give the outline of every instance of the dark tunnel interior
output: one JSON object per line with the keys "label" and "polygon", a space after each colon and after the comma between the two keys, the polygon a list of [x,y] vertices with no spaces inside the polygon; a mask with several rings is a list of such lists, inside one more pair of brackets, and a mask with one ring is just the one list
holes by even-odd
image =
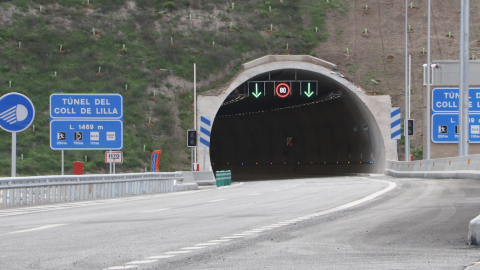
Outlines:
{"label": "dark tunnel interior", "polygon": [[223,103],[215,117],[212,128],[210,154],[213,171],[230,170],[234,176],[247,178],[253,175],[259,175],[264,178],[274,178],[280,175],[300,175],[337,174],[371,172],[374,164],[372,145],[376,143],[371,135],[372,131],[366,117],[353,98],[351,91],[346,91],[341,84],[321,74],[302,70],[284,69],[261,74],[238,86]]}

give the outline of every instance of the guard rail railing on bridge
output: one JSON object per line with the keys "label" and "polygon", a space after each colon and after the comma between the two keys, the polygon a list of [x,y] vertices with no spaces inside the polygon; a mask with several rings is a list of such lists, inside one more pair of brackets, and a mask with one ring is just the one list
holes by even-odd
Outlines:
{"label": "guard rail railing on bridge", "polygon": [[108,198],[153,193],[174,192],[175,180],[183,180],[183,174],[180,172],[172,173],[139,173],[104,175],[81,175],[18,177],[0,178],[0,207],[15,206],[31,204],[39,204],[57,202],[73,201],[103,198]]}

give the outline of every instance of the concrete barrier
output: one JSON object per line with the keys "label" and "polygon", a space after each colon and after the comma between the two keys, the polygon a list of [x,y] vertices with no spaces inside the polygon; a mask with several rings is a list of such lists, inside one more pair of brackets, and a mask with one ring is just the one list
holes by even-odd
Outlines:
{"label": "concrete barrier", "polygon": [[468,244],[471,245],[479,245],[480,241],[480,215],[470,221],[469,225],[468,238],[467,236]]}
{"label": "concrete barrier", "polygon": [[[397,161],[387,160],[385,170],[385,174],[393,177],[412,178],[423,178],[446,179],[469,179],[480,180],[480,155],[469,155],[469,156],[445,158],[428,160],[412,161]],[[480,215],[470,221],[467,241],[469,245],[479,245],[480,241]]]}

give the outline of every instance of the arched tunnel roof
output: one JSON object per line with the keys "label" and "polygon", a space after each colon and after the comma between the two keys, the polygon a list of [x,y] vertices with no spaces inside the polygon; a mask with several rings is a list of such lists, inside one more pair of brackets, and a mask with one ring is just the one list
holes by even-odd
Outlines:
{"label": "arched tunnel roof", "polygon": [[[370,96],[335,70],[335,65],[314,57],[306,56],[267,56],[244,64],[241,71],[227,84],[213,94],[199,96],[197,120],[202,115],[212,116],[211,147],[205,154],[207,170],[212,165],[214,170],[231,169],[232,173],[251,174],[302,174],[383,173],[386,158],[394,158],[394,141],[390,139],[390,96]],[[276,82],[283,81],[297,82],[302,80],[307,81],[318,82],[318,94],[307,99],[291,84],[292,90],[300,93],[284,99],[280,99],[269,92]],[[249,88],[252,81],[265,83],[265,98],[252,98]],[[198,161],[203,159],[203,150],[199,148]],[[293,138],[293,144],[286,145],[289,138]]]}

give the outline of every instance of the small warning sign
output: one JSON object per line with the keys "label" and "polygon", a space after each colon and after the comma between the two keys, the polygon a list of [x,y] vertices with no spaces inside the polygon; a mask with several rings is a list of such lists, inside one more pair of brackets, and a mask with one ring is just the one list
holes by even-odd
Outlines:
{"label": "small warning sign", "polygon": [[293,137],[287,137],[287,147],[292,147],[293,145]]}

